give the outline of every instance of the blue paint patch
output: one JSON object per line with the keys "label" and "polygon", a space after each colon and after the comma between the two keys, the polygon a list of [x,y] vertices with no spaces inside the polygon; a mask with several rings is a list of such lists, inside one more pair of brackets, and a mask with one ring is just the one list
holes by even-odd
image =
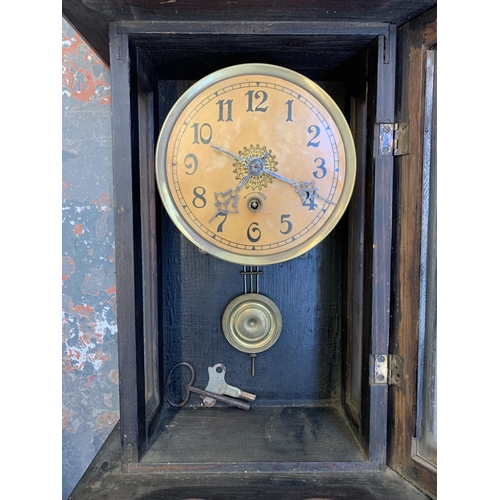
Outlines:
{"label": "blue paint patch", "polygon": [[[108,69],[90,51],[67,22],[62,20],[63,31],[62,158],[63,197],[62,210],[62,359],[62,466],[63,470],[62,499],[66,500],[116,423],[119,417],[117,329],[116,320],[116,288],[114,254],[114,237],[111,147],[111,106],[103,106],[103,98],[110,95]],[[92,80],[93,93],[86,101],[76,91],[89,91],[88,75],[100,78],[98,82]],[[72,88],[64,87],[65,78],[70,74]]]}

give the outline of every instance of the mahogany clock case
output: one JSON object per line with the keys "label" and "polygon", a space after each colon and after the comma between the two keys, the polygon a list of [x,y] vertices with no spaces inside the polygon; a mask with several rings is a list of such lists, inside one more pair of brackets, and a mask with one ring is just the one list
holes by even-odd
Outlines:
{"label": "mahogany clock case", "polygon": [[[228,24],[123,22],[110,25],[110,57],[113,86],[113,134],[117,271],[121,406],[120,414],[124,465],[129,469],[154,468],[165,471],[195,468],[199,471],[288,470],[301,466],[303,470],[376,470],[386,461],[387,387],[371,385],[369,378],[370,352],[387,352],[389,329],[388,314],[392,186],[392,159],[374,153],[375,122],[393,121],[394,107],[395,26],[389,24],[324,26],[296,23],[293,27],[277,24],[272,28],[251,23]],[[283,330],[277,343],[256,357],[255,376],[251,376],[249,355],[232,348],[223,335],[221,321],[225,306],[244,292],[242,267],[200,252],[176,228],[164,210],[156,190],[154,175],[154,150],[162,123],[178,97],[196,80],[223,67],[250,62],[269,63],[295,70],[314,80],[330,94],[348,119],[356,141],[358,170],[351,206],[331,234],[303,257],[260,268],[259,291],[277,303],[283,317]],[[189,407],[172,410],[163,399],[164,379],[169,370],[180,361],[190,362],[196,370],[195,385],[203,389],[209,380],[207,368],[221,362],[227,367],[226,382],[258,396],[250,411],[222,407],[202,408],[199,396],[191,396]]]}

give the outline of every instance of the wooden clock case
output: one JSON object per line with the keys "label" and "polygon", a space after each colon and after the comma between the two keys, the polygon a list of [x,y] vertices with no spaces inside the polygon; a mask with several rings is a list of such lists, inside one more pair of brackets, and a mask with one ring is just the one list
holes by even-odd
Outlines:
{"label": "wooden clock case", "polygon": [[[398,52],[398,24],[345,15],[338,21],[322,20],[293,9],[290,19],[253,16],[240,6],[232,14],[226,11],[157,18],[148,14],[136,19],[114,20],[109,24],[109,60],[111,68],[118,326],[120,381],[120,420],[123,469],[129,472],[266,473],[368,472],[382,470],[394,455],[394,440],[389,432],[398,422],[393,403],[405,389],[377,382],[374,376],[375,355],[388,355],[399,332],[394,317],[400,292],[397,275],[401,265],[395,221],[400,222],[399,202],[406,196],[404,182],[394,170],[402,160],[381,150],[381,124],[395,124],[398,106],[405,99],[395,82],[405,80],[405,55]],[[334,98],[350,123],[356,145],[358,167],[356,183],[348,211],[331,235],[304,257],[262,268],[259,291],[276,302],[283,316],[283,332],[274,347],[257,356],[255,377],[250,376],[248,356],[232,348],[222,335],[221,320],[225,306],[243,291],[242,267],[201,253],[176,230],[159,200],[154,177],[154,149],[161,125],[173,103],[193,82],[220,68],[248,62],[263,62],[291,68],[316,81]],[[227,368],[226,381],[258,396],[250,412],[225,407],[201,408],[197,396],[191,397],[192,408],[174,410],[164,403],[164,380],[168,371],[179,361],[190,361],[196,369],[196,386],[205,388],[209,367],[221,361]],[[409,1],[414,6],[406,15],[408,20],[433,6]]]}

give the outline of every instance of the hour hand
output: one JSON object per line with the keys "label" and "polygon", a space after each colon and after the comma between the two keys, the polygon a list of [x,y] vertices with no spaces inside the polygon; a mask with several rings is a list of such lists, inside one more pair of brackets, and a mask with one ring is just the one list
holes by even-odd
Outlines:
{"label": "hour hand", "polygon": [[215,205],[217,209],[216,213],[209,222],[211,222],[218,216],[224,217],[218,226],[217,232],[222,232],[224,223],[226,221],[228,213],[238,213],[239,192],[251,177],[250,172],[236,187],[235,189],[229,189],[223,192],[215,192],[215,198],[216,200]]}
{"label": "hour hand", "polygon": [[218,152],[225,154],[241,162],[246,163],[246,159],[243,158],[231,152],[224,149],[219,146],[212,144],[209,145]]}

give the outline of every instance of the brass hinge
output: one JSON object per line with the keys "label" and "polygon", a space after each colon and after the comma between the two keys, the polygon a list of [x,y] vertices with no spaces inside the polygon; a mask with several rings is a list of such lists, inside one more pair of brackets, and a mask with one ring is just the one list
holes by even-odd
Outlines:
{"label": "brass hinge", "polygon": [[409,136],[410,126],[409,122],[405,122],[401,123],[383,123],[379,124],[379,141],[378,154],[386,156],[388,155],[397,156],[409,154]]}
{"label": "brass hinge", "polygon": [[372,378],[371,383],[374,385],[395,385],[402,388],[404,378],[403,373],[403,358],[397,355],[389,354],[376,354],[372,356]]}

